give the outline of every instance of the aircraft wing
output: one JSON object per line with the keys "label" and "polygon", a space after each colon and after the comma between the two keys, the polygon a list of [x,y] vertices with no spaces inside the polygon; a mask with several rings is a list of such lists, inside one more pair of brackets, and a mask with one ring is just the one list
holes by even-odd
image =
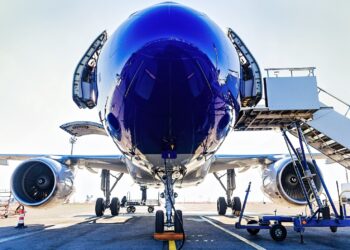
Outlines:
{"label": "aircraft wing", "polygon": [[56,155],[34,154],[0,154],[0,165],[8,165],[8,160],[17,160],[22,161],[34,158],[38,158],[42,157],[54,159],[55,160],[70,167],[81,166],[85,167],[89,170],[94,172],[96,171],[91,170],[95,168],[100,169],[106,169],[123,173],[128,173],[128,171],[124,160],[124,156],[120,155]]}
{"label": "aircraft wing", "polygon": [[247,169],[256,166],[264,166],[270,164],[288,156],[288,155],[279,154],[263,155],[223,155],[219,154],[214,156],[214,159],[210,168],[210,173],[216,172],[224,170],[238,168]]}
{"label": "aircraft wing", "polygon": [[[289,158],[291,155],[283,154],[276,154],[254,155],[225,155],[217,154],[219,155],[214,155],[214,159],[210,168],[209,172],[211,173],[229,169],[239,168],[243,169],[239,172],[243,172],[251,168],[261,166],[266,166],[279,160],[285,158]],[[327,157],[322,154],[317,153],[312,155],[314,159],[326,159]],[[311,156],[307,155],[305,156],[308,158]]]}

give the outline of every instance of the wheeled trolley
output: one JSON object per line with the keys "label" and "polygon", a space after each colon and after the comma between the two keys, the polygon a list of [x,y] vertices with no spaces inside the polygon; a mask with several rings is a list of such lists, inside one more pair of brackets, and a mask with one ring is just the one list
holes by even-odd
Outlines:
{"label": "wheeled trolley", "polygon": [[148,199],[144,201],[145,200],[139,199],[131,199],[130,197],[130,193],[128,193],[127,196],[124,196],[121,201],[121,207],[125,207],[128,214],[129,213],[135,213],[137,205],[138,206],[146,206],[148,207],[147,210],[149,213],[153,213],[154,211],[154,207],[157,206],[161,206],[160,201],[159,194],[157,199]]}
{"label": "wheeled trolley", "polygon": [[7,190],[0,190],[0,218],[7,218],[9,215],[9,210],[11,199],[11,191]]}
{"label": "wheeled trolley", "polygon": [[[298,123],[296,123],[295,126],[299,139],[300,148],[296,149],[293,146],[286,133],[288,130],[282,130],[282,132],[295,167],[294,168],[297,177],[310,211],[310,216],[300,215],[293,216],[267,215],[263,216],[256,220],[250,220],[244,225],[241,224],[243,217],[251,186],[250,182],[248,186],[243,204],[241,213],[238,222],[234,225],[238,229],[245,229],[252,235],[258,234],[260,230],[268,229],[272,238],[276,241],[283,241],[287,235],[287,231],[283,224],[284,223],[292,223],[294,231],[300,233],[301,242],[303,243],[303,233],[307,227],[329,227],[331,232],[335,233],[338,227],[350,227],[350,216],[347,217],[345,203],[344,205],[340,199],[339,213],[330,195],[327,187],[317,165],[316,161],[313,159],[312,154]],[[306,161],[306,156],[303,143],[305,145],[310,155],[318,177],[319,177],[326,196],[326,200],[322,201],[315,186],[313,179],[315,174],[312,174]],[[310,192],[315,202],[317,206],[313,206],[310,196]],[[308,183],[309,191],[305,186],[304,182]],[[303,167],[298,169],[297,164]],[[334,215],[331,215],[331,208],[333,212]]]}

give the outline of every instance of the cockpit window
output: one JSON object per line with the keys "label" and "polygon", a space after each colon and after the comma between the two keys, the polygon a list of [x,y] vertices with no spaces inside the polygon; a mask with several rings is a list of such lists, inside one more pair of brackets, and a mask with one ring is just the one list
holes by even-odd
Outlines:
{"label": "cockpit window", "polygon": [[135,92],[144,99],[147,100],[150,98],[153,89],[155,84],[156,78],[156,69],[157,69],[156,65],[151,65],[149,64],[142,68],[140,74],[139,73],[139,78],[136,84],[135,88]]}
{"label": "cockpit window", "polygon": [[191,92],[194,97],[196,97],[200,95],[203,89],[203,81],[198,68],[195,61],[191,60],[183,60],[183,64],[186,70],[184,71],[187,72],[186,79],[190,88]]}

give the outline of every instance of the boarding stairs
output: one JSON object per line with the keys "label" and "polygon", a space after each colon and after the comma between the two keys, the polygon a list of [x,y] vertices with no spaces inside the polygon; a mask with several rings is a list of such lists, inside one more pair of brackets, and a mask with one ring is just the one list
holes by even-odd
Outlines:
{"label": "boarding stairs", "polygon": [[[245,107],[241,109],[239,117],[234,126],[234,130],[241,131],[278,130],[282,128],[287,129],[292,135],[297,136],[297,131],[294,124],[299,122],[306,140],[311,146],[319,151],[333,161],[338,163],[348,169],[350,169],[350,120],[348,116],[350,109],[350,105],[317,86],[316,78],[314,74],[315,68],[310,67],[306,68],[278,68],[266,69],[267,76],[264,80],[264,84],[265,96],[257,106],[253,107]],[[325,104],[332,102],[333,106]],[[282,75],[287,72],[288,76]],[[340,112],[341,108],[346,111]]]}

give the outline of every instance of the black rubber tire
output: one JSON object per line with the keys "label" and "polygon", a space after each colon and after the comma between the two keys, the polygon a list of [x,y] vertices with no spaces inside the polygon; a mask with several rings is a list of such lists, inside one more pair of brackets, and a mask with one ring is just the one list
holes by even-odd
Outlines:
{"label": "black rubber tire", "polygon": [[183,219],[182,212],[181,210],[176,210],[176,212],[178,216],[177,217],[175,213],[174,216],[174,229],[175,233],[182,233],[182,228],[181,224],[183,223]]}
{"label": "black rubber tire", "polygon": [[133,207],[129,206],[127,208],[127,213],[131,213],[132,212],[132,208]]}
{"label": "black rubber tire", "polygon": [[164,212],[162,210],[158,210],[156,213],[155,224],[155,232],[158,233],[163,233],[164,231]]}
{"label": "black rubber tire", "polygon": [[239,197],[234,197],[232,201],[232,213],[237,216],[239,216],[242,209],[242,206],[241,201]]}
{"label": "black rubber tire", "polygon": [[330,226],[330,228],[331,232],[336,233],[338,228],[339,227],[334,226]]}
{"label": "black rubber tire", "polygon": [[148,213],[153,213],[154,211],[154,207],[153,206],[149,206],[147,210],[148,210]]}
{"label": "black rubber tire", "polygon": [[120,208],[120,204],[119,199],[115,197],[116,198],[112,198],[110,206],[111,214],[113,216],[117,216],[119,214]]}
{"label": "black rubber tire", "polygon": [[103,216],[105,209],[105,203],[103,198],[99,198],[96,200],[95,207],[95,213],[97,217],[99,217]]}
{"label": "black rubber tire", "polygon": [[287,231],[285,227],[283,225],[279,224],[274,224],[270,229],[270,234],[273,240],[277,241],[281,241],[285,240],[285,239],[287,235]]}
{"label": "black rubber tire", "polygon": [[219,197],[217,201],[217,211],[219,215],[225,215],[226,213],[227,208],[227,204],[225,198],[223,197]]}
{"label": "black rubber tire", "polygon": [[131,207],[131,212],[134,213],[135,213],[136,209],[136,207],[134,206]]}
{"label": "black rubber tire", "polygon": [[[249,234],[253,235],[257,235],[259,233],[260,229],[250,229],[248,228],[247,230]],[[257,224],[259,223],[255,220],[249,220],[247,224],[249,225],[250,224]]]}

